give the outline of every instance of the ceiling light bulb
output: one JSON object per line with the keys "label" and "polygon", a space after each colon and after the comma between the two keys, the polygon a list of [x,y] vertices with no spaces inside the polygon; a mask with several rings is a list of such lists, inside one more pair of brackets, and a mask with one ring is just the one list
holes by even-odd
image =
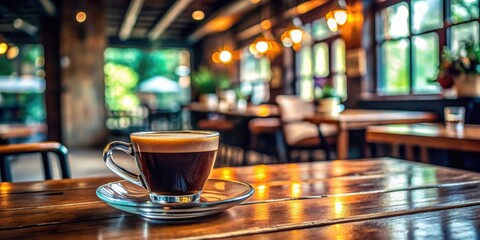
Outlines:
{"label": "ceiling light bulb", "polygon": [[197,10],[192,13],[192,18],[195,20],[199,21],[204,19],[205,15],[203,11]]}
{"label": "ceiling light bulb", "polygon": [[226,50],[222,50],[219,55],[219,58],[222,63],[228,63],[232,61],[232,53],[230,51]]}
{"label": "ceiling light bulb", "polygon": [[8,46],[5,42],[1,42],[3,43],[0,43],[0,54],[5,54],[7,52]]}
{"label": "ceiling light bulb", "polygon": [[294,29],[292,30],[291,30],[289,35],[290,35],[292,42],[296,44],[300,43],[302,40],[303,34],[302,30],[298,29]]}
{"label": "ceiling light bulb", "polygon": [[259,53],[263,53],[267,52],[269,47],[267,42],[263,41],[260,41],[256,43],[255,48]]}
{"label": "ceiling light bulb", "polygon": [[288,36],[283,38],[282,37],[282,42],[283,46],[287,47],[291,47],[293,44],[293,43],[292,39]]}
{"label": "ceiling light bulb", "polygon": [[334,20],[336,19],[330,18],[327,20],[327,24],[330,30],[330,31],[335,32],[339,31],[338,30],[338,26],[336,21]]}
{"label": "ceiling light bulb", "polygon": [[336,21],[338,24],[339,25],[344,25],[347,21],[348,16],[346,11],[344,10],[338,10],[334,12],[334,17]]}
{"label": "ceiling light bulb", "polygon": [[86,21],[87,16],[85,12],[80,11],[80,13],[79,11],[76,15],[76,21],[80,23],[84,22],[85,21]]}

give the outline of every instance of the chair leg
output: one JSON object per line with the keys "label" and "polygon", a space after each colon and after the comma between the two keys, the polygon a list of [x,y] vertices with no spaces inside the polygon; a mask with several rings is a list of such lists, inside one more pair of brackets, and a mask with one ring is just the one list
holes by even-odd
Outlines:
{"label": "chair leg", "polygon": [[43,152],[41,153],[43,165],[44,176],[46,180],[48,180],[52,179],[52,176],[50,162],[48,156],[48,152]]}
{"label": "chair leg", "polygon": [[318,132],[320,140],[320,147],[324,149],[325,153],[325,157],[327,161],[331,161],[330,148],[326,139],[321,131],[321,129],[319,125],[318,127]]}
{"label": "chair leg", "polygon": [[1,156],[0,159],[0,169],[1,181],[4,182],[11,182],[12,180],[11,172],[10,168],[10,164],[9,159],[5,156]]}
{"label": "chair leg", "polygon": [[68,151],[66,147],[62,146],[63,147],[56,152],[57,154],[61,169],[62,178],[71,178],[71,174],[69,165],[68,160]]}
{"label": "chair leg", "polygon": [[283,134],[281,130],[277,130],[275,133],[275,137],[277,148],[277,153],[278,161],[281,163],[285,163],[289,162],[289,152],[287,149],[286,142],[285,144]]}

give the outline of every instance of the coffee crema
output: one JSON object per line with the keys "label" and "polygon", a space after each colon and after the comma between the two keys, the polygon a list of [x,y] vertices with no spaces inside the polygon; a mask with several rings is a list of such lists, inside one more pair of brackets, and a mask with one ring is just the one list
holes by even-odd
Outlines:
{"label": "coffee crema", "polygon": [[136,152],[163,153],[175,153],[198,152],[214,151],[218,149],[219,134],[215,132],[208,132],[197,131],[193,132],[175,132],[157,132],[133,133],[130,137]]}

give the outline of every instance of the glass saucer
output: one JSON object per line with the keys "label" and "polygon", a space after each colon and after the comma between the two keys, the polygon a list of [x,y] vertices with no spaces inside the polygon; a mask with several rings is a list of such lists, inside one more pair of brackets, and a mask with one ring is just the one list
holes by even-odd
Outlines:
{"label": "glass saucer", "polygon": [[140,215],[147,218],[168,220],[169,219],[188,219],[201,217],[219,213],[242,202],[254,193],[253,187],[248,184],[236,181],[216,179],[208,179],[202,191],[199,203],[184,204],[178,205],[165,205],[152,202],[148,194],[147,190],[124,180],[105,184],[99,187],[96,191],[98,197],[111,206],[124,211]]}

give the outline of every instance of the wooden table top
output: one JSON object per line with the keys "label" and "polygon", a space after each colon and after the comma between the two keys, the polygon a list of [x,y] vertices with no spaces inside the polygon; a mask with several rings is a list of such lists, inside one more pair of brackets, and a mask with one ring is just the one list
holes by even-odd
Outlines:
{"label": "wooden table top", "polygon": [[44,124],[0,124],[0,140],[3,141],[8,141],[9,139],[16,138],[21,138],[28,137],[34,134],[47,131],[46,130],[46,125]]}
{"label": "wooden table top", "polygon": [[235,109],[226,110],[216,109],[210,109],[199,103],[194,102],[189,104],[186,108],[191,111],[208,113],[213,112],[231,116],[244,117],[255,118],[278,117],[280,116],[279,110],[277,106],[269,104],[255,105],[248,105],[245,111],[239,111]]}
{"label": "wooden table top", "polygon": [[434,113],[426,112],[410,111],[388,110],[378,110],[356,109],[347,109],[337,115],[316,113],[316,114],[310,117],[305,119],[313,123],[329,123],[339,125],[343,129],[363,129],[370,125],[380,124],[403,123],[433,122],[439,117]]}
{"label": "wooden table top", "polygon": [[447,129],[444,124],[435,124],[429,123],[427,124],[400,124],[377,126],[371,126],[367,128],[366,140],[370,142],[384,142],[402,144],[407,144],[435,148],[469,151],[480,151],[480,125],[465,125],[463,129]]}
{"label": "wooden table top", "polygon": [[480,174],[393,159],[377,159],[253,166],[214,169],[210,178],[233,179],[250,183],[255,189],[255,194],[243,203],[217,215],[191,222],[162,222],[148,220],[110,207],[95,196],[95,189],[102,184],[117,180],[113,177],[107,178],[73,179],[23,183],[0,183],[0,233],[7,239],[32,238],[61,239],[69,238],[82,239],[101,239],[176,238],[207,239],[224,237],[249,239],[262,237],[266,239],[291,238],[298,239],[313,238],[317,239],[330,238],[352,239],[408,237],[419,236],[430,238],[441,236],[445,238],[476,236],[476,230],[480,225]]}

